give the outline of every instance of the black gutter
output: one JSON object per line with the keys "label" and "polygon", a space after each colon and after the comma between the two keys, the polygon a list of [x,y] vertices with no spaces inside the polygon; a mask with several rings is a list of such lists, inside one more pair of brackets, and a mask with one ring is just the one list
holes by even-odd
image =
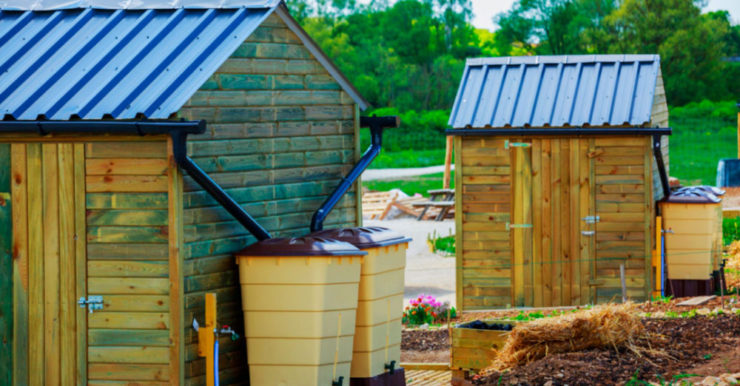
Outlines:
{"label": "black gutter", "polygon": [[662,187],[665,195],[663,200],[667,199],[671,194],[668,177],[666,172],[661,146],[661,135],[653,135],[653,151],[656,162],[658,169]]}
{"label": "black gutter", "polygon": [[261,226],[187,155],[187,134],[203,134],[206,129],[206,121],[196,121],[96,121],[80,120],[78,121],[0,121],[0,133],[36,133],[40,135],[84,133],[107,134],[164,135],[170,135],[173,143],[173,153],[176,163],[183,169],[239,222],[259,240],[263,240],[271,238],[270,234]]}
{"label": "black gutter", "polygon": [[182,131],[194,134],[203,134],[206,129],[206,121],[106,121],[102,120],[98,121],[81,120],[77,121],[0,121],[0,132],[15,133],[34,132],[40,135],[57,134],[91,133],[100,134],[127,134],[150,135],[165,135],[175,131]]}
{"label": "black gutter", "polygon": [[395,116],[375,117],[360,117],[360,127],[364,128],[369,127],[371,134],[371,144],[358,162],[332,193],[322,204],[313,215],[310,226],[311,232],[323,230],[323,223],[344,194],[348,191],[351,186],[360,176],[367,167],[380,152],[382,147],[382,133],[384,128],[395,128],[400,126],[400,118]]}
{"label": "black gutter", "polygon": [[187,137],[188,133],[183,131],[171,131],[173,152],[176,163],[183,169],[225,209],[253,235],[260,241],[270,239],[271,235],[258,223],[232,198],[191,159],[187,154]]}
{"label": "black gutter", "polygon": [[657,128],[623,127],[618,128],[610,127],[606,128],[576,127],[537,128],[519,127],[509,127],[500,129],[449,129],[445,131],[445,135],[460,136],[593,136],[597,135],[606,136],[623,136],[646,135],[671,135],[671,128]]}

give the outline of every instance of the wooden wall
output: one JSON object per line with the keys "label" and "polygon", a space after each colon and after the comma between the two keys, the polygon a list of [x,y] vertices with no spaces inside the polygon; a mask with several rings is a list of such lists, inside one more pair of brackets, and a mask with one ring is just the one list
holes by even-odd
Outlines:
{"label": "wooden wall", "polygon": [[[651,138],[512,138],[490,137],[456,137],[456,165],[462,165],[455,177],[457,189],[456,203],[457,239],[457,267],[458,304],[465,310],[500,308],[508,306],[556,306],[608,301],[621,294],[618,265],[625,264],[629,297],[642,300],[650,291],[649,272],[654,206],[652,197]],[[600,221],[593,225],[583,220],[588,216],[600,216]],[[525,224],[530,227],[505,229],[507,224]],[[506,149],[506,141],[518,144]]]}
{"label": "wooden wall", "polygon": [[88,375],[90,384],[102,384],[109,381],[150,381],[154,384],[168,384],[178,378],[177,357],[172,352],[177,341],[173,324],[177,324],[177,306],[172,304],[170,288],[177,288],[178,277],[170,279],[169,224],[168,193],[169,189],[167,141],[161,140],[148,142],[93,142],[85,144],[85,158],[88,294],[104,296],[105,309],[88,315]]}
{"label": "wooden wall", "polygon": [[0,294],[4,294],[0,300],[0,384],[10,385],[13,373],[13,299],[11,295],[13,291],[12,226],[12,209],[10,174],[11,164],[10,144],[0,144]]}
{"label": "wooden wall", "polygon": [[[297,236],[307,233],[312,214],[350,169],[358,156],[357,109],[353,101],[278,16],[273,13],[191,99],[181,111],[181,116],[190,119],[206,119],[209,125],[207,134],[190,137],[188,152],[192,158],[274,236]],[[204,293],[217,292],[219,322],[243,331],[238,276],[232,254],[256,240],[190,178],[184,178],[184,226],[185,260],[184,264],[185,320],[188,326],[194,317],[204,318]],[[246,362],[244,341],[232,342],[225,337],[221,342],[221,381],[230,383],[245,379]],[[191,384],[204,383],[205,362],[196,355],[197,344],[195,331],[185,327],[185,374]],[[327,226],[353,226],[358,222],[356,194],[348,193],[326,221]]]}
{"label": "wooden wall", "polygon": [[[659,69],[655,90],[654,101],[651,113],[651,126],[663,128],[669,127],[669,113],[662,74]],[[653,186],[654,198],[656,201],[661,199],[664,195],[656,162],[654,157],[652,161],[653,179]],[[669,136],[663,136],[661,140],[661,145],[666,171],[669,175],[670,168],[669,155]]]}
{"label": "wooden wall", "polygon": [[619,265],[624,263],[628,297],[637,300],[646,300],[650,293],[652,285],[650,280],[651,260],[655,207],[651,183],[652,171],[652,137],[641,138],[603,138],[595,140],[596,162],[596,213],[602,219],[596,225],[596,294],[598,302],[621,300],[621,290]]}

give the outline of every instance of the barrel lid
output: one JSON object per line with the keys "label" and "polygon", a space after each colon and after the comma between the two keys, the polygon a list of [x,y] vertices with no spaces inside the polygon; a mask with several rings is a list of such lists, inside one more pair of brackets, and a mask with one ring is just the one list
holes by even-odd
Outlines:
{"label": "barrel lid", "polygon": [[694,186],[692,187],[688,187],[682,188],[671,194],[666,201],[674,203],[718,203],[722,201],[718,196],[725,194],[724,190],[707,186]]}
{"label": "barrel lid", "polygon": [[326,230],[313,233],[309,236],[323,237],[338,240],[349,243],[361,249],[389,246],[409,242],[413,239],[405,237],[401,234],[384,227],[357,227],[355,228],[345,228]]}
{"label": "barrel lid", "polygon": [[264,240],[251,245],[236,254],[239,256],[262,256],[266,257],[271,256],[359,256],[368,254],[349,243],[322,237],[318,237],[310,236],[295,238],[276,238]]}

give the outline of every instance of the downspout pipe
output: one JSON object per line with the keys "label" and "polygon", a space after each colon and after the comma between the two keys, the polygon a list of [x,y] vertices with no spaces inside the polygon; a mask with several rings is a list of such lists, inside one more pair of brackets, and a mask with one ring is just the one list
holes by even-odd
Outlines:
{"label": "downspout pipe", "polygon": [[658,169],[661,185],[665,195],[664,200],[668,198],[671,194],[668,177],[666,171],[662,152],[661,145],[661,137],[663,137],[659,134],[653,136],[653,151],[656,162]]}
{"label": "downspout pipe", "polygon": [[357,163],[349,173],[342,180],[332,193],[322,204],[313,215],[310,227],[311,232],[315,232],[323,230],[323,224],[325,220],[342,197],[359,177],[380,152],[382,147],[382,134],[384,128],[397,128],[400,124],[400,120],[398,116],[391,116],[377,117],[360,117],[360,127],[365,128],[370,128],[371,138],[371,144]]}
{"label": "downspout pipe", "polygon": [[171,133],[174,158],[179,167],[183,169],[225,209],[243,226],[260,241],[270,239],[271,235],[230,196],[201,168],[187,155],[187,137],[188,133],[184,131],[173,131]]}

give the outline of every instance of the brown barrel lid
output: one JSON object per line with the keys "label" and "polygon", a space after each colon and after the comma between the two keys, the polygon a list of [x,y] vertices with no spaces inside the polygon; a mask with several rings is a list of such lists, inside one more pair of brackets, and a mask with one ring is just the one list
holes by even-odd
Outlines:
{"label": "brown barrel lid", "polygon": [[413,239],[405,237],[401,234],[384,227],[357,227],[355,228],[346,228],[326,230],[313,233],[308,236],[323,237],[338,240],[349,243],[361,249],[388,246],[409,242]]}
{"label": "brown barrel lid", "polygon": [[298,238],[276,238],[264,240],[251,245],[236,254],[239,256],[345,256],[358,256],[367,254],[350,243],[322,237],[307,236]]}

